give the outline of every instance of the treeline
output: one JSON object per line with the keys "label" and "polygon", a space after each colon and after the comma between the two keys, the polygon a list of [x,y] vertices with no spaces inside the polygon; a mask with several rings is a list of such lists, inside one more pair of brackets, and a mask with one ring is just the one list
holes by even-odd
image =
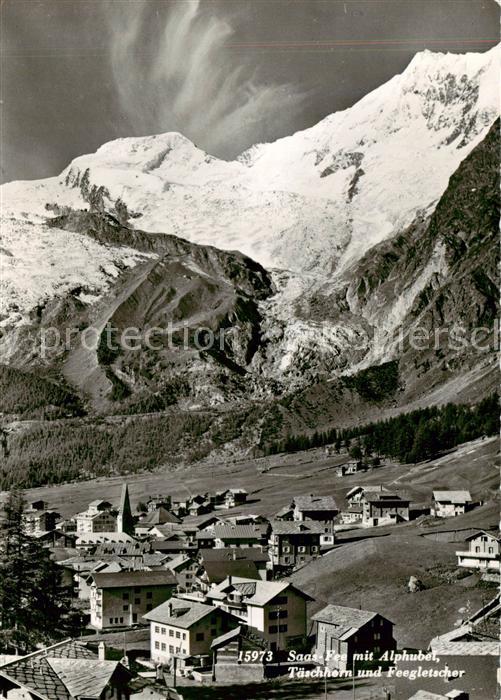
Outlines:
{"label": "treeline", "polygon": [[496,435],[499,431],[499,397],[497,393],[486,398],[474,406],[450,404],[440,407],[435,406],[410,412],[399,416],[353,428],[316,432],[311,435],[293,435],[280,442],[272,442],[264,447],[265,454],[299,451],[332,444],[336,450],[358,446],[364,456],[388,457],[406,463],[411,463],[434,457],[440,453],[457,445],[484,436]]}
{"label": "treeline", "polygon": [[74,416],[80,416],[84,414],[84,408],[79,398],[68,389],[54,382],[31,373],[22,371],[5,365],[0,365],[0,412],[6,414],[15,414],[25,419],[41,418],[46,419]]}
{"label": "treeline", "polygon": [[164,463],[188,462],[204,457],[211,449],[210,433],[213,417],[208,414],[185,414],[177,413],[154,416],[87,420],[69,420],[26,427],[23,432],[14,432],[4,437],[3,458],[0,462],[0,489],[26,488],[109,475],[131,473],[153,469]]}

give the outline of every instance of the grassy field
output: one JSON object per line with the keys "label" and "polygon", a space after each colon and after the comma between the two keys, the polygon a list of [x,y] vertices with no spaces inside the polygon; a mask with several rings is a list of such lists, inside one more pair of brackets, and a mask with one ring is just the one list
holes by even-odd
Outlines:
{"label": "grassy field", "polygon": [[249,496],[249,504],[235,512],[259,513],[270,517],[297,495],[313,493],[317,495],[333,494],[339,506],[343,506],[345,494],[355,485],[380,483],[393,490],[408,494],[411,499],[418,502],[430,500],[434,488],[468,488],[474,499],[490,500],[495,497],[498,486],[498,438],[489,438],[468,443],[433,461],[412,465],[389,463],[374,470],[343,478],[336,476],[336,467],[348,459],[346,455],[326,456],[323,448],[287,455],[278,455],[246,461],[231,461],[224,464],[201,463],[168,471],[158,471],[121,477],[105,477],[94,480],[28,489],[25,496],[30,500],[43,498],[66,518],[85,508],[89,502],[97,498],[105,498],[118,504],[122,482],[127,479],[133,508],[151,494],[166,493],[176,497],[184,497],[189,493],[197,493],[231,487],[247,489]]}
{"label": "grassy field", "polygon": [[[340,479],[334,468],[347,459],[345,454],[327,457],[321,449],[306,452],[224,464],[201,463],[188,468],[130,476],[128,480],[133,508],[151,494],[168,493],[175,497],[232,487],[246,488],[250,499],[245,507],[220,514],[259,513],[270,517],[298,494],[333,494],[342,508],[346,492],[355,485],[380,483],[419,502],[430,501],[433,488],[465,488],[470,490],[474,499],[484,501],[484,505],[451,521],[419,520],[389,528],[374,528],[341,533],[338,540],[340,544],[329,554],[309,564],[293,575],[295,582],[316,598],[312,612],[329,602],[379,611],[395,623],[395,635],[400,646],[420,647],[427,645],[432,637],[451,628],[467,608],[474,610],[493,594],[473,576],[451,583],[446,576],[455,569],[455,550],[462,548],[459,543],[437,542],[422,536],[426,530],[497,526],[499,508],[496,498],[499,480],[497,438],[491,438],[468,443],[433,461],[414,465],[387,464],[372,471]],[[116,477],[28,490],[25,494],[29,500],[42,498],[66,518],[83,509],[95,498],[105,498],[118,504],[123,477]],[[416,594],[407,593],[406,585],[411,574],[421,579],[427,588]]]}

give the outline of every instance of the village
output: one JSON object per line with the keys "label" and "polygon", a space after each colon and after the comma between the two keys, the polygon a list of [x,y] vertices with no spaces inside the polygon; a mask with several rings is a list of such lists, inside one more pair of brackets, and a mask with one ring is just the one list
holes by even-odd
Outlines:
{"label": "village", "polygon": [[[49,548],[81,617],[80,636],[23,656],[0,656],[0,694],[7,698],[65,699],[76,698],[186,699],[194,697],[268,697],[266,688],[278,686],[277,697],[344,697],[424,700],[486,698],[495,690],[500,602],[497,587],[501,563],[500,535],[492,528],[472,525],[466,520],[484,512],[487,504],[464,488],[430,488],[428,501],[389,477],[392,467],[370,469],[363,463],[338,456],[327,469],[334,488],[330,494],[325,484],[314,493],[311,479],[303,492],[300,478],[294,482],[295,495],[283,494],[281,506],[274,511],[238,477],[234,486],[228,473],[223,481],[229,486],[198,493],[187,487],[169,492],[169,474],[163,476],[164,490],[131,499],[133,483],[117,479],[118,499],[95,498],[73,514],[68,503],[40,498],[27,502],[23,518],[25,533]],[[423,644],[410,645],[391,614],[360,601],[358,605],[331,602],[311,581],[345,552],[362,550],[362,545],[383,542],[390,533],[405,533],[419,525],[422,539],[458,543],[442,564],[454,569],[454,585],[474,576],[482,591],[481,605],[467,605],[454,625],[437,621],[439,632]],[[410,576],[400,585],[410,597],[428,587],[418,576]],[[484,695],[470,694],[473,656],[476,676],[484,674]],[[291,474],[304,471],[300,462],[287,468]],[[291,684],[300,682],[304,685],[303,696]],[[259,477],[263,482],[273,471],[273,466]],[[327,449],[320,460],[331,457]]]}

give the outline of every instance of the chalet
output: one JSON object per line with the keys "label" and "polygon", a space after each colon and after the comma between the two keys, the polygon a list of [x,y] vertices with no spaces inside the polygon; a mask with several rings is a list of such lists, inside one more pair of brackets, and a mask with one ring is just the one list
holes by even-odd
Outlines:
{"label": "chalet", "polygon": [[382,485],[366,485],[362,486],[355,486],[348,491],[345,498],[350,508],[362,504],[364,500],[368,497],[376,494],[388,492],[386,488]]}
{"label": "chalet", "polygon": [[198,574],[198,580],[201,590],[206,593],[226,579],[238,577],[253,580],[262,580],[259,573],[255,562],[249,560],[235,558],[222,561],[206,561],[200,568]]}
{"label": "chalet", "polygon": [[112,504],[103,500],[96,500],[90,503],[86,511],[79,513],[75,516],[76,524],[76,530],[78,534],[82,534],[103,532],[112,532],[117,530],[117,520],[116,515],[112,510]]}
{"label": "chalet", "polygon": [[216,536],[213,529],[210,527],[197,532],[195,537],[196,547],[199,549],[207,549],[215,547]]}
{"label": "chalet", "polygon": [[169,523],[180,524],[180,519],[164,507],[162,505],[156,509],[148,512],[145,516],[140,519],[135,528],[135,533],[138,535],[143,535],[148,534],[152,527]]}
{"label": "chalet", "polygon": [[[30,535],[36,535],[54,530],[56,528],[56,524],[60,518],[60,514],[52,510],[44,509],[30,508],[25,511],[23,515],[23,524],[25,532]],[[44,503],[41,501],[37,503]]]}
{"label": "chalet", "polygon": [[165,563],[165,568],[172,572],[176,579],[178,593],[191,592],[199,589],[199,584],[197,578],[197,574],[200,568],[199,562],[193,557],[188,556],[184,553],[182,553]]}
{"label": "chalet", "polygon": [[433,492],[433,508],[435,516],[443,518],[450,517],[454,517],[458,515],[463,514],[472,507],[472,500],[469,491],[463,490],[437,490]]}
{"label": "chalet", "polygon": [[[202,567],[208,566],[213,568],[230,561],[250,562],[253,566],[250,570],[257,571],[258,576],[245,574],[250,578],[260,578],[265,581],[268,576],[270,559],[268,553],[260,548],[253,547],[243,548],[223,548],[203,549],[199,550],[197,557]],[[219,581],[215,581],[216,576],[213,576],[211,582],[219,583],[227,576],[223,576]],[[226,575],[240,575],[235,572],[229,571]]]}
{"label": "chalet", "polygon": [[363,505],[354,505],[349,508],[340,512],[340,518],[343,524],[359,523],[362,521],[363,511]]}
{"label": "chalet", "polygon": [[125,571],[117,573],[94,573],[90,596],[91,624],[96,629],[130,626],[141,623],[142,616],[172,596],[177,584],[174,575],[169,571],[141,571]]}
{"label": "chalet", "polygon": [[229,489],[225,495],[224,505],[228,509],[240,506],[246,503],[247,499],[247,492],[243,489]]}
{"label": "chalet", "polygon": [[393,637],[393,623],[377,613],[359,609],[335,605],[328,605],[310,618],[316,623],[316,645],[315,652],[318,658],[323,659],[328,667],[346,670],[352,667],[354,654],[363,654],[367,652],[372,652],[375,660],[384,653],[396,649],[396,643]]}
{"label": "chalet", "polygon": [[171,496],[165,496],[161,494],[158,494],[154,496],[150,496],[146,503],[147,512],[152,512],[156,510],[161,507],[169,511],[171,507]]}
{"label": "chalet", "polygon": [[185,659],[210,654],[212,642],[224,633],[237,626],[239,621],[233,619],[230,615],[221,609],[201,603],[177,598],[172,598],[144,615],[144,619],[150,623],[151,659],[157,663],[168,665],[174,657],[180,657]]}
{"label": "chalet", "polygon": [[336,471],[336,475],[340,477],[350,476],[357,473],[361,471],[365,471],[366,469],[365,465],[360,461],[349,461],[337,467]]}
{"label": "chalet", "polygon": [[368,527],[392,524],[409,520],[409,508],[410,500],[401,498],[399,495],[384,492],[366,496],[363,503],[362,525]]}
{"label": "chalet", "polygon": [[101,543],[129,543],[134,542],[134,538],[127,534],[114,531],[109,532],[104,530],[103,532],[87,533],[79,533],[74,546],[78,549],[88,550],[92,550]]}
{"label": "chalet", "polygon": [[339,511],[332,496],[318,496],[310,495],[308,496],[299,496],[295,497],[292,504],[293,510],[293,521],[306,522],[310,521],[322,523],[324,527],[324,532],[320,537],[320,546],[329,546],[334,544],[334,520]]}
{"label": "chalet", "polygon": [[189,555],[196,552],[196,545],[191,543],[189,539],[182,533],[173,533],[167,537],[160,539],[155,539],[151,541],[151,546],[153,551],[176,556],[183,553]]}
{"label": "chalet", "polygon": [[325,532],[324,523],[306,522],[273,521],[271,525],[272,529],[269,541],[270,567],[274,570],[288,570],[304,564],[320,555],[320,541]]}
{"label": "chalet", "polygon": [[188,508],[188,512],[189,516],[195,517],[203,515],[209,513],[213,507],[210,500],[206,499],[201,502],[195,502],[195,501],[190,504]]}
{"label": "chalet", "polygon": [[280,521],[292,521],[294,518],[294,510],[292,505],[283,507],[280,511],[278,511],[273,519]]}
{"label": "chalet", "polygon": [[[213,656],[213,681],[225,683],[232,682],[236,684],[243,683],[255,683],[262,682],[266,677],[266,666],[271,660],[266,653],[269,646],[267,642],[253,630],[242,624],[235,628],[215,639],[211,645]],[[258,652],[256,660],[252,660],[254,656],[250,656],[248,660],[243,663],[241,659],[248,652]]]}
{"label": "chalet", "polygon": [[306,610],[307,603],[313,599],[288,581],[256,581],[242,577],[228,577],[222,583],[208,591],[206,596],[212,603],[241,620],[249,627],[257,631],[261,637],[269,643],[271,650],[303,647],[307,633],[306,623],[307,619]]}
{"label": "chalet", "polygon": [[65,641],[21,657],[16,657],[0,667],[0,697],[15,700],[27,699],[36,700],[104,700],[115,698],[130,699],[129,684],[132,677],[127,668],[119,662],[99,658],[83,644],[73,641]]}
{"label": "chalet", "polygon": [[501,554],[500,537],[499,532],[482,530],[465,539],[469,548],[464,551],[455,551],[458,558],[458,566],[483,571],[492,571],[499,572],[501,569]]}
{"label": "chalet", "polygon": [[214,543],[215,548],[238,547],[244,548],[247,547],[257,547],[266,546],[268,539],[269,523],[263,523],[248,525],[237,525],[229,523],[217,523],[210,528],[215,536]]}

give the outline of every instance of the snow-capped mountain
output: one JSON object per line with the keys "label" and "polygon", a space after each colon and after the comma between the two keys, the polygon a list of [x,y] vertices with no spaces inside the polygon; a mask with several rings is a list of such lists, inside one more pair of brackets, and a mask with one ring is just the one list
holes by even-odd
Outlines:
{"label": "snow-capped mountain", "polygon": [[[114,140],[93,153],[76,158],[58,177],[37,181],[8,183],[2,187],[2,296],[0,352],[7,359],[14,356],[15,328],[32,328],[54,302],[71,295],[72,312],[91,323],[101,300],[132,283],[136,270],[172,270],[165,262],[166,248],[154,234],[173,235],[199,245],[243,253],[273,273],[277,293],[259,298],[259,311],[246,338],[257,345],[250,354],[236,351],[235,357],[252,357],[246,370],[260,377],[286,382],[290,375],[307,382],[310,371],[348,369],[364,360],[379,363],[391,349],[386,338],[406,317],[407,312],[436,279],[445,280],[451,265],[445,243],[437,236],[412,274],[406,269],[403,285],[373,300],[361,299],[358,276],[369,279],[368,260],[404,233],[411,242],[426,228],[435,207],[461,163],[482,143],[499,113],[498,47],[481,54],[443,54],[426,51],[416,55],[402,74],[396,76],[345,111],[332,114],[313,127],[272,143],[255,145],[231,163],[211,157],[179,133]],[[369,351],[352,351],[354,340],[383,328],[386,337]],[[183,264],[193,270],[193,261],[205,258],[193,249],[183,251]],[[82,210],[101,216],[94,230]],[[213,273],[197,262],[196,274],[208,279]],[[158,275],[154,273],[141,287],[142,298]],[[232,259],[230,268],[248,269],[241,258]],[[122,381],[132,381],[129,368],[120,367]],[[101,223],[111,213],[116,224]],[[206,288],[199,280],[195,287]]]}

